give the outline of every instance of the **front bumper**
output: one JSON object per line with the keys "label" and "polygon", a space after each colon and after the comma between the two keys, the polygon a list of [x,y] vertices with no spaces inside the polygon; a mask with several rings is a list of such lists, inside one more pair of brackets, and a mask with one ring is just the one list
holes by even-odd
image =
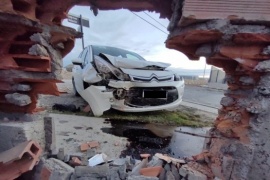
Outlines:
{"label": "front bumper", "polygon": [[120,111],[129,112],[140,112],[153,111],[167,109],[173,108],[177,107],[181,103],[184,90],[184,81],[161,82],[155,82],[157,81],[144,83],[140,82],[135,82],[125,81],[127,82],[119,81],[110,81],[109,86],[115,88],[121,88],[127,90],[134,88],[134,87],[139,88],[149,88],[153,87],[157,88],[170,87],[174,87],[177,92],[178,96],[177,97],[173,102],[167,104],[152,106],[146,106],[148,105],[143,106],[137,105],[139,106],[130,105],[126,103],[125,99],[119,100],[114,100],[111,107]]}
{"label": "front bumper", "polygon": [[127,91],[132,88],[149,88],[153,87],[155,88],[170,87],[174,87],[178,94],[177,99],[170,103],[162,105],[152,106],[131,106],[126,103],[124,99],[119,100],[114,97],[113,92],[108,90],[105,86],[91,86],[84,90],[81,95],[89,104],[95,116],[102,116],[103,112],[111,108],[121,111],[128,112],[140,112],[153,111],[173,108],[177,107],[181,103],[184,90],[184,81],[161,82],[149,82],[145,83],[141,82],[119,81],[110,80],[108,86],[113,89],[123,89]]}

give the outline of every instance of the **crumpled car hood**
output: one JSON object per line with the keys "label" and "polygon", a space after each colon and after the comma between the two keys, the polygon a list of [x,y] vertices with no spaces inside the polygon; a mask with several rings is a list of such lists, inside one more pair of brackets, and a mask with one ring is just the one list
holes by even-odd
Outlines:
{"label": "crumpled car hood", "polygon": [[105,56],[114,66],[118,68],[135,69],[142,69],[148,67],[154,66],[159,67],[163,69],[164,69],[170,66],[172,64],[160,62],[154,62],[141,60],[137,60],[125,58],[117,57],[106,54],[101,53],[101,55]]}

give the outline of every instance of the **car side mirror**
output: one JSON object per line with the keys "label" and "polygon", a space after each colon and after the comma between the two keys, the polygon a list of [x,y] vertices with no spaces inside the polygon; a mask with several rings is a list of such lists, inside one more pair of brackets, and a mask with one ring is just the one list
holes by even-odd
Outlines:
{"label": "car side mirror", "polygon": [[78,65],[82,66],[83,62],[81,58],[75,58],[77,59],[73,59],[72,62],[74,65]]}

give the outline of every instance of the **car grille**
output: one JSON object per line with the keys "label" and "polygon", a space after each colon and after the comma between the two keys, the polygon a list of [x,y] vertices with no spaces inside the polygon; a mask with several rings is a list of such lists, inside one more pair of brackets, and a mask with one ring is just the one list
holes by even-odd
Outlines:
{"label": "car grille", "polygon": [[160,82],[167,81],[172,81],[174,80],[174,76],[160,77],[155,76],[147,77],[131,76],[131,81],[135,81],[146,82],[156,81]]}
{"label": "car grille", "polygon": [[[141,107],[148,106],[154,106],[165,105],[173,102],[177,100],[178,98],[178,92],[176,88],[174,87],[151,87],[147,88],[143,87],[134,87],[129,89],[128,94],[125,100],[125,104],[131,106],[143,106]],[[143,97],[144,95],[143,96],[144,91],[148,91],[147,92],[151,91],[151,93],[155,94],[161,94],[160,92],[166,91],[167,92],[167,96],[166,98],[164,97],[159,98],[154,96],[152,96],[156,98],[147,98]]]}

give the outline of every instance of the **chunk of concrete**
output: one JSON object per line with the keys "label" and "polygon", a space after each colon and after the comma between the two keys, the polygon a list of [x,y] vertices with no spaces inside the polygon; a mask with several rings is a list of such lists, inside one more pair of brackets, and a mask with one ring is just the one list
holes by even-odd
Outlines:
{"label": "chunk of concrete", "polygon": [[57,155],[57,159],[64,161],[65,157],[65,153],[64,148],[59,148]]}
{"label": "chunk of concrete", "polygon": [[162,160],[155,156],[154,155],[147,165],[147,167],[160,166],[164,165],[163,164],[163,160]]}
{"label": "chunk of concrete", "polygon": [[74,174],[76,179],[86,179],[84,178],[93,179],[100,179],[105,178],[105,179],[109,177],[110,172],[108,164],[104,164],[106,165],[94,166],[96,167],[82,166],[76,166],[75,168],[75,172]]}
{"label": "chunk of concrete", "polygon": [[183,165],[179,170],[179,174],[183,177],[189,180],[207,180],[207,176],[196,170],[192,168],[187,165]]}
{"label": "chunk of concrete", "polygon": [[144,159],[137,165],[132,169],[132,171],[130,175],[136,175],[134,176],[140,175],[140,170],[145,167],[146,167],[148,161],[147,157],[146,159]]}
{"label": "chunk of concrete", "polygon": [[44,56],[48,57],[49,56],[48,51],[44,48],[45,47],[40,45],[40,44],[36,44],[32,46],[29,50],[28,54],[38,56]]}
{"label": "chunk of concrete", "polygon": [[[47,151],[51,153],[56,151],[56,144],[55,129],[55,125],[53,120],[52,117],[44,117],[44,123],[45,139],[45,151]],[[64,157],[64,150],[63,148],[63,152],[60,153],[58,159],[62,160],[66,159]],[[59,150],[60,151],[61,147]]]}
{"label": "chunk of concrete", "polygon": [[109,180],[125,180],[127,176],[126,170],[126,166],[125,164],[121,166],[111,166],[110,169]]}
{"label": "chunk of concrete", "polygon": [[74,172],[74,168],[73,168],[67,164],[57,159],[52,158],[45,160],[45,165],[51,172],[50,180],[60,180],[58,179],[65,180],[69,180],[71,176]]}
{"label": "chunk of concrete", "polygon": [[[172,172],[171,171],[167,171],[166,174],[166,180],[177,180],[174,176]],[[191,179],[190,178],[190,180],[191,180]]]}
{"label": "chunk of concrete", "polygon": [[25,106],[31,103],[32,102],[30,97],[28,95],[24,94],[16,93],[12,93],[14,94],[7,94],[6,93],[5,98],[9,103],[14,104],[20,106]]}
{"label": "chunk of concrete", "polygon": [[171,171],[176,180],[179,179],[180,179],[179,171],[178,171],[177,167],[173,164],[171,164]]}
{"label": "chunk of concrete", "polygon": [[122,158],[117,159],[113,160],[113,165],[117,166],[121,166],[125,164],[126,164],[126,159]]}

